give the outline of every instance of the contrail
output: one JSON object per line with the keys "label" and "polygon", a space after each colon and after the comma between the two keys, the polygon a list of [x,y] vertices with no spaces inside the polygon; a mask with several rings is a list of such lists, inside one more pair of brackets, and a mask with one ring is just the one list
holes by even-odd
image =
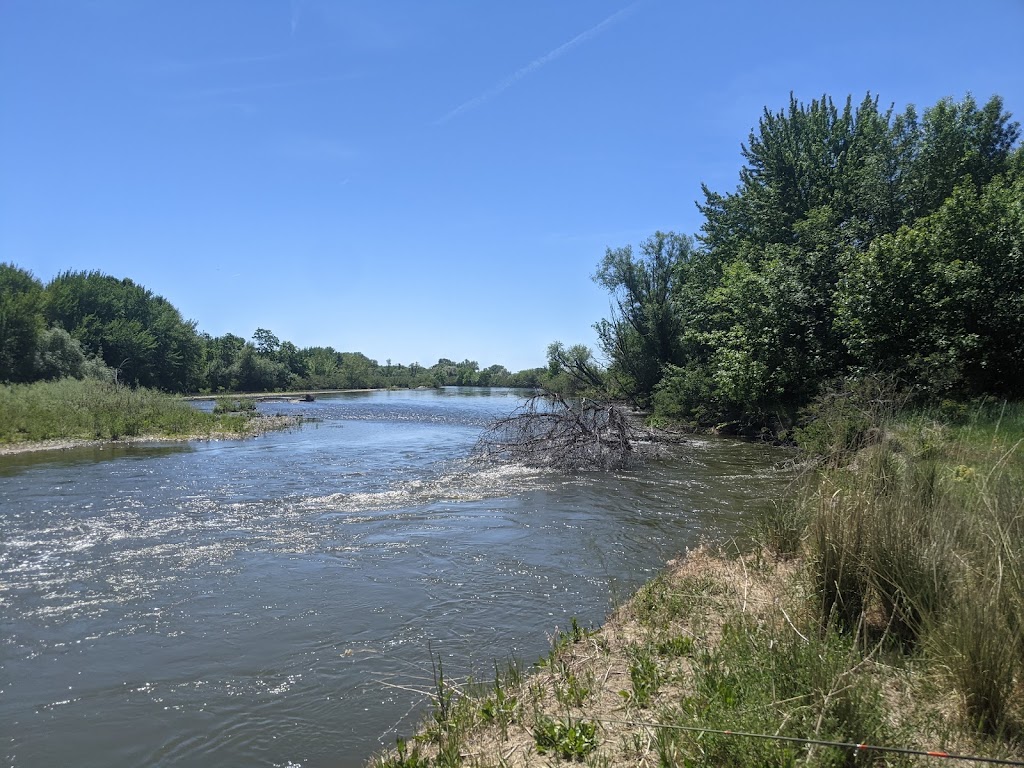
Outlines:
{"label": "contrail", "polygon": [[598,34],[606,28],[612,25],[629,12],[642,0],[637,1],[609,16],[596,25],[526,65],[479,95],[455,108],[434,122],[435,125],[443,125],[457,116],[478,106],[503,92],[523,78],[563,55],[573,48]]}

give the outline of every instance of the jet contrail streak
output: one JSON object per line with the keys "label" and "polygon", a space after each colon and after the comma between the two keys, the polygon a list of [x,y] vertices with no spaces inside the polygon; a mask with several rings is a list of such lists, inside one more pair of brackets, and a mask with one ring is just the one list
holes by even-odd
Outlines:
{"label": "jet contrail streak", "polygon": [[480,105],[503,92],[523,78],[563,55],[573,48],[598,34],[628,13],[641,0],[639,0],[609,16],[599,23],[549,52],[539,57],[477,96],[462,104],[435,121],[437,126],[448,122],[459,115]]}

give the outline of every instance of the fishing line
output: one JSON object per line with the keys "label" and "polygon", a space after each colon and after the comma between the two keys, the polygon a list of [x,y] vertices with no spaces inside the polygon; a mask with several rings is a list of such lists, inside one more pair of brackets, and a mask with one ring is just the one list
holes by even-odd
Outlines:
{"label": "fishing line", "polygon": [[835,741],[755,733],[741,731],[713,729],[704,727],[654,723],[650,722],[596,718],[599,722],[653,728],[662,728],[693,732],[745,737],[803,744],[824,746],[861,751],[887,752],[926,757],[1015,766],[1024,766],[1024,761],[1013,759],[954,754],[939,750],[923,750],[904,747],[894,747]]}

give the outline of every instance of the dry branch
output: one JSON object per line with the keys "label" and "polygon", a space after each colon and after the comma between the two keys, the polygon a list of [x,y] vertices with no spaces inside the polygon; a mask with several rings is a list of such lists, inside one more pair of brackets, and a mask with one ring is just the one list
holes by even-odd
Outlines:
{"label": "dry branch", "polygon": [[509,416],[496,420],[478,442],[473,455],[477,460],[520,463],[529,466],[549,467],[565,470],[616,470],[635,466],[656,451],[652,433],[640,425],[630,413],[619,405],[590,398],[567,398],[551,392],[533,396]]}

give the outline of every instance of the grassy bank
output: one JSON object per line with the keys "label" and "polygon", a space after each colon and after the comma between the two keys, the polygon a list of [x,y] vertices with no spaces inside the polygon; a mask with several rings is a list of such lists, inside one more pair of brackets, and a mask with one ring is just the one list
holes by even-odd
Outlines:
{"label": "grassy bank", "polygon": [[991,403],[888,418],[884,413],[865,429],[852,431],[858,438],[844,449],[845,459],[833,452],[798,502],[808,525],[798,518],[795,530],[806,530],[803,548],[821,622],[832,622],[847,632],[865,632],[899,645],[904,657],[929,665],[961,700],[966,725],[992,735],[1014,733],[1020,726],[1020,688],[1024,667],[1024,406]]}
{"label": "grassy bank", "polygon": [[590,766],[929,765],[934,758],[906,753],[849,749],[820,742],[841,742],[1024,760],[1024,685],[1024,407],[993,404],[909,412],[893,399],[867,390],[840,394],[822,404],[800,437],[818,456],[788,497],[757,521],[758,549],[742,558],[698,550],[651,582],[594,633],[574,626],[552,639],[551,653],[527,673],[504,665],[490,682],[454,684],[437,673],[430,711],[417,736],[374,759],[379,768],[426,766],[536,766],[576,760]]}
{"label": "grassy bank", "polygon": [[251,433],[253,412],[206,414],[173,396],[143,388],[131,388],[91,379],[79,380],[70,378],[57,381],[0,386],[0,445],[16,445],[54,440],[111,440],[146,437],[202,437],[217,434],[246,434]]}

